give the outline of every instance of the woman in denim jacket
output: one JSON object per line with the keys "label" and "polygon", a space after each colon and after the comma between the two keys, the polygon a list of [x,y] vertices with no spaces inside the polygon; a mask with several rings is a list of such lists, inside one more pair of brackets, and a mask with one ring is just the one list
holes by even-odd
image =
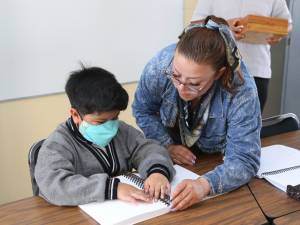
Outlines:
{"label": "woman in denim jacket", "polygon": [[202,24],[192,24],[186,28],[178,43],[167,47],[158,53],[145,67],[137,88],[133,105],[133,112],[138,125],[143,131],[146,137],[157,140],[168,149],[174,163],[180,164],[191,165],[195,163],[196,157],[191,150],[203,151],[209,153],[220,152],[224,153],[224,163],[195,180],[186,180],[178,185],[173,195],[172,206],[174,210],[182,210],[200,201],[206,196],[219,194],[233,190],[248,182],[258,171],[260,160],[260,139],[261,117],[259,102],[254,81],[240,57],[233,37],[225,20],[209,15]]}

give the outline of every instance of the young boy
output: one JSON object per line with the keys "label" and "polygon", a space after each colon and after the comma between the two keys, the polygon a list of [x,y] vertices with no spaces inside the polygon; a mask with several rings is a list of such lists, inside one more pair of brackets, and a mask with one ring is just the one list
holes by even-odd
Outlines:
{"label": "young boy", "polygon": [[[94,67],[90,68],[84,68],[71,74],[66,84],[65,89],[71,104],[70,117],[65,123],[60,124],[57,128],[45,141],[40,149],[35,170],[35,177],[39,190],[39,194],[49,202],[56,205],[76,205],[113,199],[118,199],[126,201],[134,201],[138,200],[147,201],[161,197],[170,190],[169,182],[175,173],[171,160],[166,150],[154,141],[145,139],[139,131],[119,120],[118,116],[121,111],[126,109],[128,102],[128,95],[112,74],[104,69]],[[143,191],[129,185],[119,182],[119,179],[114,177],[124,172],[131,171],[134,167],[144,179],[146,178]]]}

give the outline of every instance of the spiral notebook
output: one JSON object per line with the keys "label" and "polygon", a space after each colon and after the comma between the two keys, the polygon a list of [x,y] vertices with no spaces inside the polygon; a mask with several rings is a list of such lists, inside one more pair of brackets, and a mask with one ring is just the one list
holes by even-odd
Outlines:
{"label": "spiral notebook", "polygon": [[260,178],[264,178],[273,185],[281,190],[286,192],[287,185],[296,185],[300,184],[300,150],[299,150],[282,145],[273,145],[266,147],[262,148],[261,155],[261,165],[257,175]]}
{"label": "spiral notebook", "polygon": [[[168,196],[163,199],[159,199],[157,202],[149,203],[140,202],[136,203],[131,203],[118,200],[105,201],[100,203],[91,203],[79,206],[82,210],[90,216],[96,221],[102,225],[124,225],[133,224],[144,221],[148,219],[168,213],[170,210],[170,197]],[[176,185],[185,179],[196,179],[200,176],[180,166],[175,165],[176,174],[171,183],[171,190],[175,189]],[[143,190],[143,184],[144,180],[137,175],[132,173],[131,173],[118,176],[121,182],[125,183],[130,184]]]}

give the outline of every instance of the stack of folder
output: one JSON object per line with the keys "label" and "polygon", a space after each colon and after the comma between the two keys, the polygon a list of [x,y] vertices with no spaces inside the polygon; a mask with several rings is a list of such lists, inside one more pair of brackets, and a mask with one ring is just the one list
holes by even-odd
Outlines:
{"label": "stack of folder", "polygon": [[287,36],[288,34],[288,20],[286,19],[274,17],[270,17],[253,15],[248,15],[240,20],[238,24],[239,25],[243,25],[244,27],[242,31],[243,34],[245,34],[245,38],[240,40],[240,41],[257,44],[265,44],[267,43],[266,39],[274,35]]}

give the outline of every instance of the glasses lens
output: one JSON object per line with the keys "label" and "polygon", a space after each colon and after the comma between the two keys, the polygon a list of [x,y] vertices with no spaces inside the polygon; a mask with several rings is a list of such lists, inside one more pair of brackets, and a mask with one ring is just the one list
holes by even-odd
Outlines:
{"label": "glasses lens", "polygon": [[197,87],[189,85],[185,85],[186,88],[190,91],[196,93],[197,93],[202,89],[199,87]]}
{"label": "glasses lens", "polygon": [[181,82],[177,77],[176,79],[172,73],[171,74],[167,74],[167,77],[173,82],[174,86],[177,86],[182,85],[189,91],[194,93],[198,93],[199,92],[201,88],[200,87],[196,87],[189,84],[185,84]]}
{"label": "glasses lens", "polygon": [[182,84],[179,80],[172,75],[172,80],[174,84],[174,85],[178,86],[178,85]]}

